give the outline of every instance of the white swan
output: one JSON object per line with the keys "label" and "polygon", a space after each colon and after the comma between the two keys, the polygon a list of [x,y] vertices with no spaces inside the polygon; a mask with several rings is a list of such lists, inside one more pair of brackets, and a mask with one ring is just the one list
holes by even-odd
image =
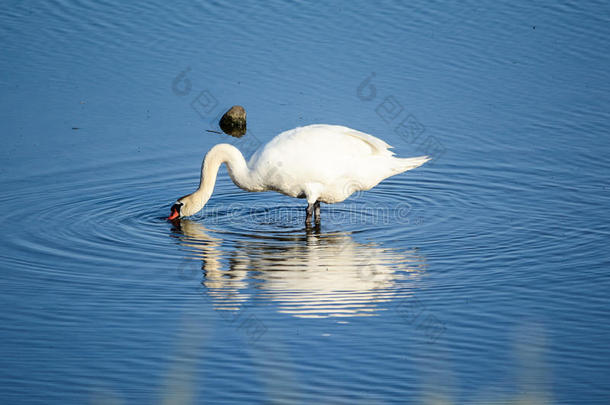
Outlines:
{"label": "white swan", "polygon": [[178,199],[171,209],[169,220],[193,215],[200,211],[211,197],[220,165],[226,163],[230,177],[237,186],[248,191],[276,191],[289,196],[307,199],[306,222],[309,223],[314,212],[316,223],[320,222],[319,203],[335,203],[343,201],[356,191],[369,190],[386,178],[420,166],[430,159],[426,156],[407,158],[398,158],[388,149],[392,147],[376,137],[342,126],[318,124],[297,128],[281,133],[257,150],[247,163],[239,150],[230,144],[216,144],[206,155],[203,161],[199,188],[195,192]]}

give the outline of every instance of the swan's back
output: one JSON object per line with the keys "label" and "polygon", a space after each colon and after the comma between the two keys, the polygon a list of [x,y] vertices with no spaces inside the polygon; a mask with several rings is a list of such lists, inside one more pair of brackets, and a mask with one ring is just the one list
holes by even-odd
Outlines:
{"label": "swan's back", "polygon": [[275,137],[259,151],[263,155],[280,151],[284,152],[295,151],[297,155],[309,158],[319,158],[324,156],[335,157],[341,155],[355,158],[373,155],[383,155],[390,156],[394,154],[388,149],[392,147],[382,140],[371,135],[343,126],[336,125],[316,124],[292,129],[281,133]]}
{"label": "swan's back", "polygon": [[346,185],[358,185],[357,189],[365,190],[374,186],[383,179],[409,169],[404,168],[404,159],[395,158],[390,150],[391,146],[382,140],[373,136],[344,126],[318,124],[297,128],[280,133],[256,152],[251,158],[247,166],[259,177],[261,188],[274,189],[289,195],[300,195],[302,186],[313,187],[318,184],[321,195],[328,195],[321,201],[328,202],[341,201],[355,190],[345,195]]}
{"label": "swan's back", "polygon": [[324,170],[325,173],[334,172],[338,169],[345,168],[346,162],[357,162],[372,156],[392,156],[391,146],[376,137],[343,126],[318,124],[293,129],[280,133],[255,153],[250,160],[249,165],[252,168],[270,163],[278,165],[286,170],[287,166],[305,168],[310,171]]}

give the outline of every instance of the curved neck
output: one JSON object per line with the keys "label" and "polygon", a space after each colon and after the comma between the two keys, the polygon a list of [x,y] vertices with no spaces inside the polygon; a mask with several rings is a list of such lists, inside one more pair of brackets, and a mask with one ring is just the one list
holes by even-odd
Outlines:
{"label": "curved neck", "polygon": [[248,190],[250,187],[250,174],[245,159],[239,150],[233,146],[228,144],[218,144],[211,149],[206,155],[203,161],[202,165],[200,183],[199,187],[194,194],[199,194],[203,199],[205,204],[210,197],[213,191],[217,176],[217,173],[221,164],[226,163],[228,169],[229,175],[234,183],[240,188]]}

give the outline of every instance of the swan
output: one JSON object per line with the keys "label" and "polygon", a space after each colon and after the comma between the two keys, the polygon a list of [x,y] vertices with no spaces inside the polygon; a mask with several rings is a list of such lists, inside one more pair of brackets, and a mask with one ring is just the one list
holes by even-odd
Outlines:
{"label": "swan", "polygon": [[388,149],[392,147],[379,138],[344,126],[320,124],[295,128],[281,133],[255,151],[247,164],[240,150],[229,144],[217,144],[208,151],[203,160],[199,187],[196,191],[180,198],[172,205],[169,220],[191,216],[200,211],[211,197],[219,168],[224,163],[233,182],[240,188],[251,192],[274,191],[293,197],[306,199],[308,204],[306,210],[306,225],[314,218],[317,225],[320,221],[320,201],[329,204],[341,202],[357,191],[369,190],[388,177],[416,168],[429,160],[428,156],[398,158]]}

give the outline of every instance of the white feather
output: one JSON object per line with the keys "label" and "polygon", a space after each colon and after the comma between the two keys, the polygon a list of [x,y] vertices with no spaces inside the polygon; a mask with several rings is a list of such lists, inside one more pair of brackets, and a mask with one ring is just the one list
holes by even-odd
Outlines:
{"label": "white feather", "polygon": [[430,159],[426,156],[405,159],[395,157],[390,145],[378,138],[343,126],[318,124],[297,128],[281,133],[257,150],[246,164],[242,154],[233,146],[226,144],[215,145],[206,155],[202,167],[201,182],[197,191],[178,200],[182,207],[181,216],[192,215],[200,210],[211,196],[219,166],[223,163],[227,164],[229,174],[235,184],[248,191],[276,191],[292,197],[306,198],[310,205],[318,201],[326,203],[341,202],[350,196],[353,192],[370,189],[386,178],[420,166]]}

